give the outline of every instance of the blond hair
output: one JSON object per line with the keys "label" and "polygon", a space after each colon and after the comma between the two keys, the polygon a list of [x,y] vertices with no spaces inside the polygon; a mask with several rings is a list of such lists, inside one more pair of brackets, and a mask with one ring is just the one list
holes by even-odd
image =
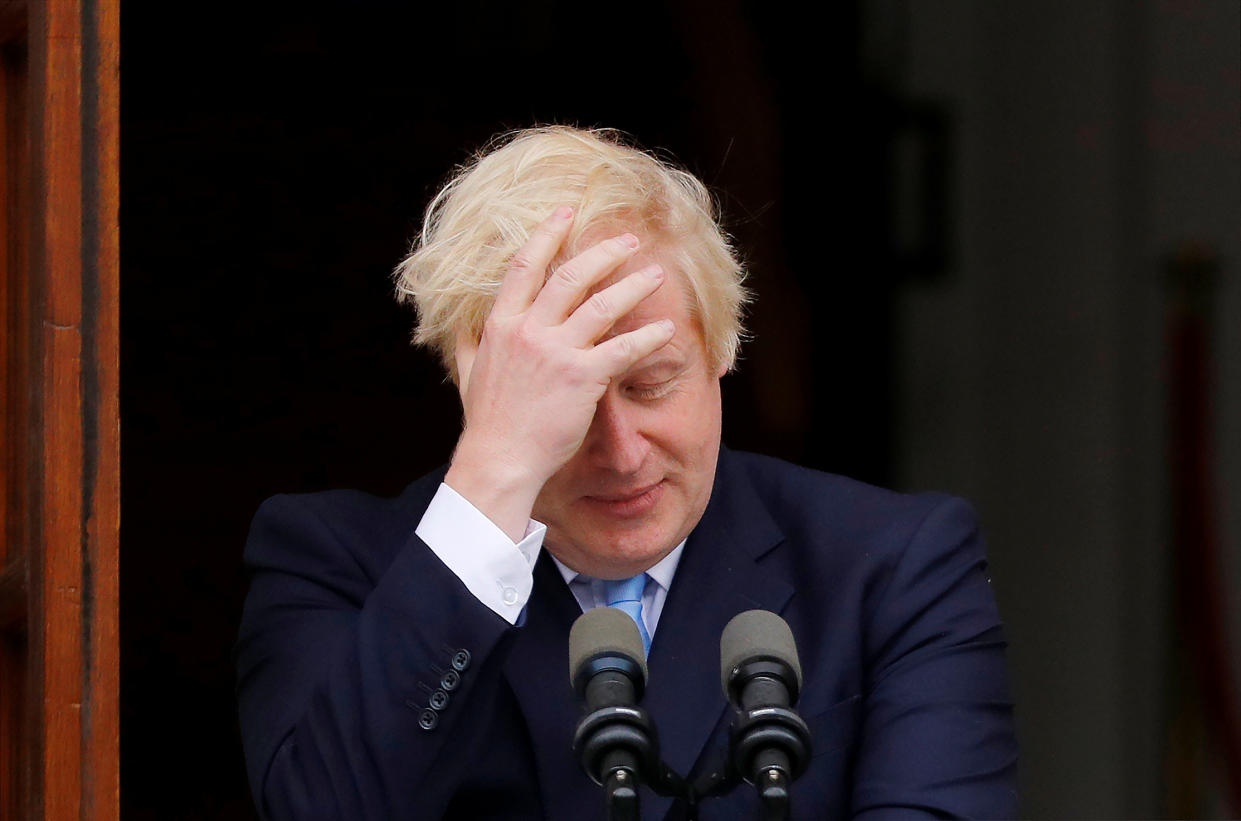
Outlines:
{"label": "blond hair", "polygon": [[414,301],[418,318],[414,341],[437,352],[454,381],[457,333],[478,339],[514,253],[528,240],[534,228],[562,204],[573,208],[576,216],[561,257],[577,254],[582,236],[597,227],[615,224],[650,235],[683,273],[692,316],[700,323],[713,373],[734,367],[742,332],[741,310],[749,295],[742,284],[745,274],[718,222],[718,210],[706,187],[693,175],[626,144],[616,131],[549,126],[518,131],[498,138],[457,171],[427,207],[422,230],[411,251],[394,272],[399,302]]}

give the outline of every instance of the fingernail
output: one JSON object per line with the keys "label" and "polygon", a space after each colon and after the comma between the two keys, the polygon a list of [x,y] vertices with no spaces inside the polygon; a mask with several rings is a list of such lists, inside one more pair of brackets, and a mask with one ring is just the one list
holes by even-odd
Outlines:
{"label": "fingernail", "polygon": [[664,319],[658,323],[661,329],[670,335],[675,334],[675,325],[670,319]]}
{"label": "fingernail", "polygon": [[571,218],[573,214],[573,210],[567,206],[561,206],[556,209],[555,214],[556,217],[563,220]]}
{"label": "fingernail", "polygon": [[661,266],[655,265],[646,269],[645,273],[651,278],[658,281],[664,279],[664,272]]}
{"label": "fingernail", "polygon": [[634,235],[630,233],[627,233],[620,236],[619,238],[621,242],[627,245],[631,248],[637,248],[639,244],[638,238]]}

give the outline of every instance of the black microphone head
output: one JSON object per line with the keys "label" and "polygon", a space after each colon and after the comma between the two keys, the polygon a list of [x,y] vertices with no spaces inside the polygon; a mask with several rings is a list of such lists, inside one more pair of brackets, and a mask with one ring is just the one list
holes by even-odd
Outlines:
{"label": "black microphone head", "polygon": [[746,662],[762,659],[769,659],[784,663],[791,669],[796,679],[795,688],[799,692],[802,682],[802,672],[793,635],[786,621],[776,614],[766,610],[749,610],[734,616],[725,627],[721,635],[721,682],[726,697],[730,697],[730,681],[735,670]]}
{"label": "black microphone head", "polygon": [[630,659],[640,670],[642,681],[637,685],[644,688],[648,674],[644,644],[633,619],[623,611],[610,607],[597,607],[582,614],[572,625],[569,638],[569,667],[570,679],[576,688],[582,669],[601,656],[618,655]]}

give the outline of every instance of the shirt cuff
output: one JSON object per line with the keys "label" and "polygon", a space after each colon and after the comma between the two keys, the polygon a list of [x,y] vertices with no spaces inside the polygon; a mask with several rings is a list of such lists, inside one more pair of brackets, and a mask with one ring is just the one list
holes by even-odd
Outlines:
{"label": "shirt cuff", "polygon": [[416,529],[416,534],[463,583],[477,599],[511,624],[515,624],[531,593],[533,585],[533,568],[546,531],[545,525],[530,519],[521,542],[514,544],[508,536],[470,502],[446,484],[441,484]]}

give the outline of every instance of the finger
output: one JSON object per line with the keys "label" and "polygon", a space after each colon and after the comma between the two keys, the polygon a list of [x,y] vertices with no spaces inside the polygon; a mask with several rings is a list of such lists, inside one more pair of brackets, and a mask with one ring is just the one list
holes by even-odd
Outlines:
{"label": "finger", "polygon": [[548,267],[558,252],[567,235],[573,219],[573,209],[562,205],[549,217],[537,226],[528,239],[514,255],[498,292],[492,311],[501,316],[510,316],[520,313],[529,307],[542,288]]}
{"label": "finger", "polygon": [[620,319],[629,313],[664,282],[665,275],[661,267],[655,263],[631,274],[620,281],[591,295],[578,307],[564,324],[571,342],[581,348],[590,345],[602,336]]}
{"label": "finger", "polygon": [[605,376],[610,379],[622,374],[639,361],[657,351],[669,342],[675,334],[675,326],[671,320],[665,319],[644,326],[633,331],[615,336],[596,346],[590,352]]}
{"label": "finger", "polygon": [[632,255],[639,243],[636,236],[627,233],[598,243],[557,268],[534,300],[532,307],[532,316],[546,325],[560,324],[579,305],[591,288]]}

